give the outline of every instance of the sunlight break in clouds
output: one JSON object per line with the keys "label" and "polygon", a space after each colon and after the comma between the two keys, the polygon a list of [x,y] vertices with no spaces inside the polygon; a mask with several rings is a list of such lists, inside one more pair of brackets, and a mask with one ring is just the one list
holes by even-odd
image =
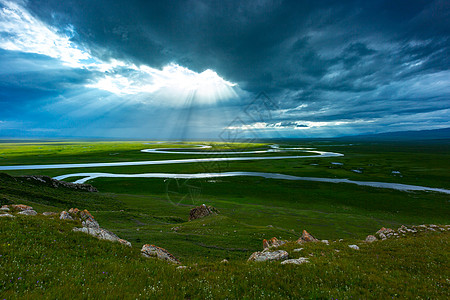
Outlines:
{"label": "sunlight break in clouds", "polygon": [[200,103],[206,104],[237,97],[234,88],[237,84],[226,81],[215,72],[209,69],[198,73],[173,63],[166,66],[161,70],[155,69],[145,65],[137,67],[136,65],[113,59],[107,62],[91,56],[88,51],[79,48],[76,44],[72,42],[69,36],[63,35],[56,29],[35,18],[25,8],[18,4],[10,1],[0,0],[0,4],[4,6],[0,12],[0,48],[7,50],[44,55],[59,60],[63,65],[75,68],[80,68],[103,73],[84,86],[91,88],[107,91],[118,96],[145,94],[152,94],[158,98],[162,104],[182,105],[193,100]]}

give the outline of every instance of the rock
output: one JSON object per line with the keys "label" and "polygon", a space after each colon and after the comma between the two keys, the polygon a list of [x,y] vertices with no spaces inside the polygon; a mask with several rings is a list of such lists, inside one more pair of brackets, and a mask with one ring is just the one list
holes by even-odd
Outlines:
{"label": "rock", "polygon": [[119,238],[117,241],[122,244],[127,246],[132,247],[131,243],[129,241],[122,239]]}
{"label": "rock", "polygon": [[99,228],[92,228],[85,227],[81,228],[73,228],[73,231],[78,232],[82,232],[91,235],[100,239],[112,241],[118,241],[119,237],[113,233],[105,229]]}
{"label": "rock", "polygon": [[142,255],[146,257],[155,257],[161,260],[169,261],[170,262],[176,264],[181,264],[181,262],[166,250],[160,247],[153,245],[146,244],[145,246],[144,244],[141,250]]}
{"label": "rock", "polygon": [[321,242],[327,245],[329,245],[329,241],[327,240],[321,240]]}
{"label": "rock", "polygon": [[26,215],[31,216],[37,215],[37,212],[33,210],[25,210],[18,213],[18,214],[22,215]]}
{"label": "rock", "polygon": [[374,235],[368,235],[365,240],[365,242],[371,243],[378,240],[377,239]]}
{"label": "rock", "polygon": [[5,214],[0,214],[0,217],[9,217],[13,218],[16,217],[8,213],[3,213]]}
{"label": "rock", "polygon": [[223,259],[221,262],[221,263],[225,263],[225,264],[229,262],[227,259]]}
{"label": "rock", "polygon": [[175,269],[187,269],[187,266],[179,266]]}
{"label": "rock", "polygon": [[54,188],[64,188],[81,191],[92,192],[99,192],[96,188],[89,184],[81,184],[73,183],[62,181],[57,180],[47,176],[35,175],[31,175],[33,176],[23,176],[19,177],[19,178],[39,184],[48,186]]}
{"label": "rock", "polygon": [[304,229],[302,235],[297,241],[297,243],[311,242],[318,242],[319,240],[314,237],[305,230]]}
{"label": "rock", "polygon": [[387,239],[388,238],[388,234],[392,234],[394,232],[391,228],[387,228],[383,227],[381,229],[376,232],[375,236],[383,240]]}
{"label": "rock", "polygon": [[98,223],[94,218],[89,212],[90,211],[84,210],[82,211],[77,208],[72,208],[66,213],[65,211],[61,213],[61,218],[60,216],[61,220],[64,212],[64,218],[66,218],[68,214],[69,216],[72,220],[77,220],[81,221],[83,227],[90,228],[99,229],[100,227]]}
{"label": "rock", "polygon": [[1,207],[0,210],[1,211],[10,211],[10,207],[9,209],[8,205],[5,205]]}
{"label": "rock", "polygon": [[33,210],[33,207],[22,204],[18,204],[16,205],[10,205],[9,207],[13,209],[13,210],[20,211]]}
{"label": "rock", "polygon": [[268,240],[264,239],[263,242],[263,249],[276,248],[280,246],[285,244],[286,242],[287,241],[279,240],[275,237],[271,238],[273,239]]}
{"label": "rock", "polygon": [[70,215],[68,212],[64,211],[63,210],[60,214],[60,219],[65,220],[74,220]]}
{"label": "rock", "polygon": [[298,249],[294,249],[293,252],[299,252],[303,250],[303,248],[296,248]]}
{"label": "rock", "polygon": [[355,250],[359,250],[360,248],[356,245],[348,245],[348,247]]}
{"label": "rock", "polygon": [[216,215],[220,212],[217,209],[211,206],[206,206],[204,203],[203,205],[196,207],[190,210],[189,221],[202,218],[211,215]]}
{"label": "rock", "polygon": [[42,213],[42,215],[47,216],[59,215],[57,214],[59,213],[53,212],[46,212]]}
{"label": "rock", "polygon": [[247,261],[254,261],[258,262],[269,261],[286,260],[287,259],[289,255],[287,251],[281,250],[276,250],[278,251],[274,251],[254,252]]}
{"label": "rock", "polygon": [[284,261],[281,262],[281,264],[293,264],[300,265],[298,264],[308,263],[309,261],[309,259],[304,257],[301,257],[297,259],[288,259]]}

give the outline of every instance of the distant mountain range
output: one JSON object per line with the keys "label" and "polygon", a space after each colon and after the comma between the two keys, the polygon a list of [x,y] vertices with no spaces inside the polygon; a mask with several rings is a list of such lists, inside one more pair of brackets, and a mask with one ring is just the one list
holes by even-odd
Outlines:
{"label": "distant mountain range", "polygon": [[339,139],[366,140],[390,141],[421,140],[435,140],[450,139],[450,128],[445,128],[441,129],[428,130],[412,131],[406,131],[390,132],[375,134],[366,135],[348,136],[337,138]]}

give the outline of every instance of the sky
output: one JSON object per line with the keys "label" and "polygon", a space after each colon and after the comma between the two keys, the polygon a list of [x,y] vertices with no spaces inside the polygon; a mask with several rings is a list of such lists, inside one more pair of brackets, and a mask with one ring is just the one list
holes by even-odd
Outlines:
{"label": "sky", "polygon": [[398,131],[434,129],[450,127],[450,2],[445,0],[282,1],[278,0],[228,1],[188,0],[182,1],[88,0],[0,0],[0,137],[19,138],[110,138],[133,139],[207,139],[224,140],[272,138],[316,138]]}

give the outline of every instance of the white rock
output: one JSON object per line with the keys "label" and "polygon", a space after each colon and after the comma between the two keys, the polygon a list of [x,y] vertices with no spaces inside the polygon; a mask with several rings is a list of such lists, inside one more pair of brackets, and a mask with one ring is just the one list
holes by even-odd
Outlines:
{"label": "white rock", "polygon": [[268,251],[264,252],[256,252],[252,254],[248,260],[251,261],[261,262],[266,261],[286,260],[287,259],[289,255],[287,251],[282,250],[279,250],[275,251],[271,251],[273,252]]}
{"label": "white rock", "polygon": [[348,247],[355,250],[359,250],[360,248],[356,245],[348,245]]}
{"label": "white rock", "polygon": [[26,215],[31,216],[37,215],[37,212],[33,210],[25,210],[18,213],[18,214],[22,215]]}
{"label": "white rock", "polygon": [[299,252],[303,250],[305,248],[296,248],[298,249],[294,249],[293,252]]}
{"label": "white rock", "polygon": [[327,245],[329,245],[329,241],[327,240],[321,240],[321,242]]}
{"label": "white rock", "polygon": [[0,217],[9,217],[13,218],[16,217],[10,214],[6,213],[4,214],[0,214]]}
{"label": "white rock", "polygon": [[298,264],[308,263],[309,261],[309,259],[304,257],[301,257],[297,259],[289,259],[281,262],[281,264],[293,264],[300,265]]}

